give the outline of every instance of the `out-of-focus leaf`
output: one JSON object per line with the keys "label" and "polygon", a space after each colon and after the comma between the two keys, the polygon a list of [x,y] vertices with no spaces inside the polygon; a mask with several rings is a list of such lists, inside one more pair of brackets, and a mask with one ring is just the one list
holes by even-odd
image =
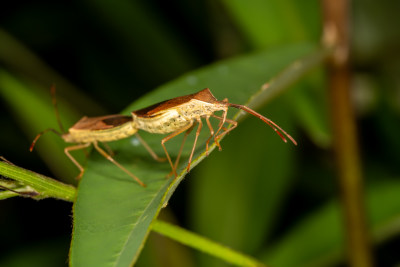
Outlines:
{"label": "out-of-focus leaf", "polygon": [[223,2],[241,31],[254,47],[262,48],[268,46],[292,42],[308,40],[315,38],[319,35],[318,27],[319,21],[320,6],[318,1],[312,1],[302,2],[290,0],[276,0],[262,1],[264,0],[252,1],[229,0]]}
{"label": "out-of-focus leaf", "polygon": [[[3,70],[0,70],[0,94],[20,125],[20,128],[24,130],[29,139],[33,140],[38,133],[48,128],[53,128],[59,130],[54,110],[51,103],[50,90],[44,93],[44,90],[39,88],[34,84],[23,79],[17,77]],[[45,160],[52,170],[58,176],[72,181],[78,172],[76,168],[67,157],[64,153],[62,148],[66,145],[60,137],[50,134],[41,138],[38,142],[35,148]],[[62,109],[61,113],[62,120],[70,125],[72,122],[78,118],[70,109]],[[29,147],[26,147],[26,151],[29,152]]]}
{"label": "out-of-focus leaf", "polygon": [[59,89],[58,96],[65,96],[76,104],[83,111],[91,110],[93,112],[99,112],[104,110],[90,98],[86,96],[67,80],[55,71],[31,51],[21,43],[9,34],[0,28],[0,61],[15,72],[21,74],[25,77],[29,77],[30,80],[41,86],[36,86],[35,92],[41,90],[42,94],[49,91],[51,84],[56,84]]}
{"label": "out-of-focus leaf", "polygon": [[[293,228],[287,235],[282,238],[268,250],[264,254],[262,258],[272,266],[329,266],[344,258],[344,244],[342,215],[337,201],[333,201],[313,213]],[[400,217],[400,205],[397,200],[400,193],[400,184],[397,180],[389,181],[369,185],[367,192],[367,213],[369,216],[369,223],[372,227],[375,241],[380,241],[391,234],[400,232],[398,221]]]}
{"label": "out-of-focus leaf", "polygon": [[[261,0],[255,1],[248,1],[228,0],[223,2],[237,26],[253,47],[260,48],[269,47],[273,45],[297,42],[304,40],[318,40],[320,37],[320,11],[321,7],[318,1],[273,0],[265,1]],[[318,145],[322,147],[326,147],[330,145],[331,139],[326,121],[327,116],[325,101],[325,90],[321,86],[322,79],[320,74],[315,76],[318,78],[308,79],[303,83],[305,88],[291,92],[291,104],[295,110],[296,117],[302,126],[307,132],[312,140]]]}
{"label": "out-of-focus leaf", "polygon": [[147,76],[150,80],[152,76],[168,79],[188,70],[193,61],[194,57],[175,35],[173,29],[169,28],[167,23],[163,21],[161,16],[157,16],[157,9],[151,9],[153,8],[144,1],[121,1],[117,4],[107,1],[88,1],[80,2],[87,5],[89,11],[94,13],[102,24],[108,27],[102,30],[110,30],[110,35],[114,37],[116,42],[120,43],[120,47],[133,66],[141,65],[137,70],[141,75]]}
{"label": "out-of-focus leaf", "polygon": [[316,88],[317,85],[323,84],[321,80],[320,73],[313,75],[313,79],[308,78],[307,80],[303,81],[296,86],[296,90],[292,90],[289,95],[292,108],[295,112],[298,123],[306,132],[311,140],[317,145],[321,147],[329,147],[332,142],[332,136],[329,125],[329,119],[327,107],[327,102],[326,91],[319,86]]}
{"label": "out-of-focus leaf", "polygon": [[[90,159],[87,169],[78,189],[78,196],[74,209],[74,227],[71,251],[71,265],[76,266],[127,266],[136,260],[148,234],[150,225],[160,210],[167,202],[178,183],[185,175],[181,176],[169,189],[172,179],[165,179],[171,169],[167,163],[161,164],[152,160],[143,147],[136,145],[135,137],[112,143],[112,147],[116,153],[115,159],[147,184],[148,188],[142,188],[115,166],[96,153]],[[125,113],[164,100],[197,91],[205,87],[210,87],[216,97],[220,99],[227,97],[234,103],[245,103],[251,96],[257,92],[261,85],[276,75],[294,60],[315,51],[312,45],[296,45],[259,53],[221,62],[186,75],[156,90],[137,101],[127,109]],[[160,156],[162,149],[160,144],[161,136],[146,134],[141,135]],[[204,142],[209,135],[209,131],[203,130],[199,140],[202,154],[193,161],[193,167],[199,163],[205,156],[204,149]],[[179,140],[167,142],[167,149],[174,158],[179,150]],[[189,152],[191,148],[189,140],[183,154],[184,158]],[[186,164],[184,159],[180,167],[184,168]]]}
{"label": "out-of-focus leaf", "polygon": [[0,260],[0,266],[15,267],[27,266],[34,267],[49,267],[60,266],[58,267],[66,266],[67,254],[68,250],[67,245],[67,238],[64,240],[46,240],[46,242],[34,240],[28,244],[25,244],[18,246],[18,249],[9,253],[2,253]]}

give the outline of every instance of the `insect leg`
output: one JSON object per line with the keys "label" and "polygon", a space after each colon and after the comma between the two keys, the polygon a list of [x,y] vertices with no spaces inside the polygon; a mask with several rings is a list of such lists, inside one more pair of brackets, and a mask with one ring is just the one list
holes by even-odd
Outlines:
{"label": "insect leg", "polygon": [[79,164],[75,158],[69,153],[70,151],[82,149],[87,147],[90,146],[91,143],[83,143],[85,144],[81,144],[73,146],[66,147],[64,150],[65,153],[73,163],[77,166],[80,171],[79,175],[77,177],[78,180],[81,179],[82,176],[84,171],[83,167]]}
{"label": "insect leg", "polygon": [[199,124],[197,129],[195,138],[193,146],[188,162],[187,168],[187,172],[191,171],[190,170],[190,167],[191,163],[195,148],[197,143],[198,137],[202,128],[202,123],[201,118],[197,118],[198,124]]}
{"label": "insect leg", "polygon": [[145,148],[150,154],[153,158],[155,160],[161,162],[163,162],[168,159],[164,158],[162,158],[157,155],[146,142],[142,139],[140,135],[136,132],[136,136],[139,141]]}
{"label": "insect leg", "polygon": [[219,143],[219,141],[218,143],[216,139],[215,141],[214,133],[214,129],[213,129],[211,124],[209,120],[210,116],[206,116],[206,120],[208,127],[210,131],[210,137],[207,139],[206,144],[206,154],[208,157],[209,143],[214,136],[214,140],[220,151],[222,149]]}
{"label": "insect leg", "polygon": [[109,145],[105,142],[100,142],[103,144],[107,151],[109,155],[114,156],[115,154]]}
{"label": "insect leg", "polygon": [[223,109],[223,112],[222,117],[219,117],[213,114],[212,115],[212,116],[220,119],[219,127],[215,134],[215,135],[219,135],[218,134],[221,130],[223,128],[223,124],[225,123],[227,115],[227,111],[228,112],[226,108],[224,111]]}
{"label": "insect leg", "polygon": [[[231,124],[232,126],[232,127],[225,130],[217,135],[217,132],[215,138],[215,142],[216,142],[223,136],[234,129],[235,128],[236,128],[238,123],[236,121],[221,117],[217,116],[213,114],[212,115],[213,117],[221,121],[222,122],[227,122]],[[221,129],[223,128],[222,126]]]}
{"label": "insect leg", "polygon": [[182,142],[181,146],[174,164],[175,169],[177,169],[181,155],[181,154],[183,150],[185,141],[186,141],[187,137],[191,132],[193,129],[195,125],[194,123],[185,133]]}
{"label": "insect leg", "polygon": [[116,161],[108,154],[101,148],[99,147],[97,142],[95,141],[93,144],[96,150],[107,159],[113,163],[122,170],[130,176],[143,187],[146,187],[146,185],[137,177],[129,171]]}
{"label": "insect leg", "polygon": [[162,145],[173,172],[175,175],[176,178],[177,176],[176,170],[172,162],[168,152],[165,146],[165,142],[166,142],[176,136],[187,130],[192,127],[193,123],[193,121],[189,121],[188,125],[179,129],[166,137],[162,139],[161,144]]}

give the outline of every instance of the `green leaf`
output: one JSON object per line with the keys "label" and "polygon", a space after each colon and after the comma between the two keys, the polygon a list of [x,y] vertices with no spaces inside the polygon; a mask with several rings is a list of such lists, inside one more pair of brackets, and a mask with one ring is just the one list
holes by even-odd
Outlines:
{"label": "green leaf", "polygon": [[[165,178],[170,172],[169,164],[154,162],[142,146],[138,145],[134,137],[109,144],[116,153],[115,159],[147,184],[146,188],[141,187],[122,171],[102,157],[96,153],[91,156],[84,176],[79,186],[77,200],[74,206],[74,227],[70,259],[72,266],[127,266],[135,262],[149,232],[150,226],[163,206],[165,206],[175,189],[186,173],[185,167],[187,163],[183,160],[180,169],[179,177],[175,180]],[[195,92],[208,86],[219,100],[228,97],[232,103],[245,104],[248,99],[257,93],[257,100],[263,100],[260,104],[269,100],[279,91],[271,86],[270,91],[266,90],[258,91],[262,84],[274,77],[285,67],[295,60],[309,54],[320,59],[309,65],[303,64],[302,74],[314,65],[322,62],[324,52],[308,44],[283,47],[275,50],[265,51],[235,59],[220,62],[188,74],[155,90],[137,101],[126,109],[124,113],[150,105],[163,100]],[[204,130],[199,138],[198,149],[201,153],[196,154],[192,164],[192,168],[205,158],[204,141],[209,137],[209,131]],[[162,155],[162,149],[160,143],[162,136],[147,134],[141,134],[158,155]],[[179,149],[180,139],[176,138],[167,143],[167,148],[172,157],[176,156]],[[288,81],[282,82],[286,86],[301,76],[296,72]],[[187,156],[192,146],[188,139],[188,145],[184,147],[183,158]],[[213,143],[210,152],[216,147]]]}
{"label": "green leaf", "polygon": [[296,118],[307,133],[309,137],[314,143],[320,147],[327,148],[332,144],[332,135],[330,130],[328,106],[326,92],[321,87],[322,81],[320,73],[315,73],[318,75],[312,75],[312,79],[308,78],[297,85],[295,90],[290,91],[290,103],[294,110],[295,110]]}

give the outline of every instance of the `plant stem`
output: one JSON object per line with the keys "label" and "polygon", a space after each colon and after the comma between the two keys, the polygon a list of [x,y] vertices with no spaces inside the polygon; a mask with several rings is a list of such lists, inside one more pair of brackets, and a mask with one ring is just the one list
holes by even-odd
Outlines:
{"label": "plant stem", "polygon": [[14,192],[10,191],[4,191],[0,193],[0,200],[2,200],[17,196],[18,196],[18,194]]}
{"label": "plant stem", "polygon": [[179,227],[162,221],[156,220],[152,225],[152,230],[156,232],[188,246],[219,258],[229,263],[239,266],[265,266],[264,264],[259,262],[251,257],[238,252],[201,236]]}
{"label": "plant stem", "polygon": [[369,240],[365,218],[365,209],[363,201],[363,190],[362,175],[358,144],[357,143],[355,120],[353,112],[349,93],[351,76],[349,62],[349,23],[348,19],[349,9],[349,0],[323,0],[324,16],[324,41],[327,47],[333,47],[334,51],[328,63],[328,68],[329,84],[335,151],[338,170],[338,175],[345,220],[348,254],[350,266],[355,266],[359,267],[368,266],[372,266],[372,258],[369,246]]}
{"label": "plant stem", "polygon": [[0,160],[0,175],[18,181],[20,184],[29,186],[39,194],[33,198],[37,199],[41,199],[49,197],[60,199],[71,202],[74,200],[76,193],[76,188],[72,186],[62,183],[48,177],[19,167]]}

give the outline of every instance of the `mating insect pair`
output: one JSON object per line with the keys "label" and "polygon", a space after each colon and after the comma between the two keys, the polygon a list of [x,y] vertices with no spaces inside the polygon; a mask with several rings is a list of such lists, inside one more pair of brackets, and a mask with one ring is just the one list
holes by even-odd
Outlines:
{"label": "mating insect pair", "polygon": [[[189,171],[191,163],[199,135],[203,125],[202,118],[205,118],[208,127],[210,132],[210,136],[206,142],[206,153],[208,153],[209,144],[212,139],[221,151],[219,140],[226,134],[237,127],[237,122],[233,120],[227,119],[227,112],[229,107],[237,108],[245,111],[261,119],[276,131],[279,136],[287,143],[285,136],[297,145],[295,140],[274,122],[251,109],[245,106],[236,104],[229,103],[227,99],[219,101],[214,97],[208,88],[202,90],[196,93],[179,97],[164,101],[146,108],[131,112],[132,116],[116,115],[89,118],[85,116],[74,125],[66,132],[63,130],[57,110],[55,98],[55,88],[52,87],[53,104],[56,110],[57,119],[59,123],[60,129],[65,133],[61,134],[53,129],[48,129],[38,134],[34,140],[30,148],[31,152],[38,138],[46,132],[51,131],[56,133],[62,137],[67,143],[79,143],[76,145],[64,148],[65,153],[80,170],[79,179],[83,174],[84,170],[82,166],[73,158],[69,152],[73,150],[83,149],[93,144],[96,150],[106,158],[138,182],[142,186],[146,186],[142,181],[112,158],[112,151],[108,153],[98,146],[98,142],[106,142],[113,141],[125,138],[135,134],[139,140],[149,152],[155,160],[160,161],[164,160],[156,155],[142,138],[137,134],[138,130],[143,130],[151,133],[164,134],[170,134],[161,140],[161,144],[165,152],[168,161],[172,169],[173,175],[177,176],[176,170],[180,159],[184,144],[188,135],[193,129],[198,124],[194,142],[188,162],[187,171]],[[182,144],[174,164],[166,148],[165,143],[183,132],[185,132]],[[210,122],[210,117],[216,118],[219,122],[218,128],[215,132]],[[222,115],[218,116],[213,113],[218,111],[222,111]],[[229,123],[232,127],[228,128],[223,127],[225,123]]]}

